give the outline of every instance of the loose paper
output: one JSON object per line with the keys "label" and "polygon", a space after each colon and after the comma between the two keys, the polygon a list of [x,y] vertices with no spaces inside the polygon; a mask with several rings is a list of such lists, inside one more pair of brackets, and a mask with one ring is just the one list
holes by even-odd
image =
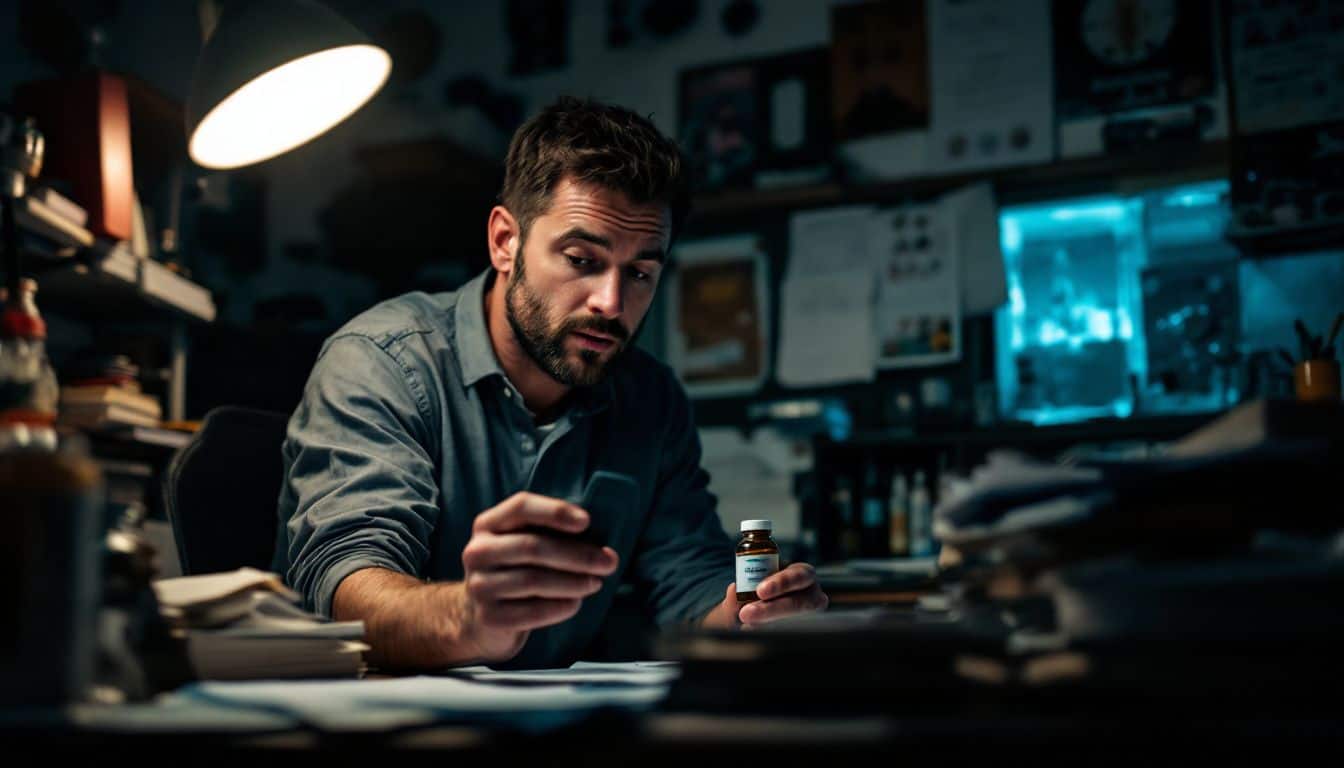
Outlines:
{"label": "loose paper", "polygon": [[954,361],[960,358],[960,283],[956,248],[944,210],[936,205],[918,205],[889,210],[873,216],[870,225],[870,240],[873,250],[881,256],[881,269],[878,280],[876,359],[878,365],[887,368],[935,365]]}
{"label": "loose paper", "polygon": [[795,214],[790,218],[790,251],[788,271],[789,276],[825,275],[848,270],[871,270],[875,267],[867,244],[867,224],[874,209],[867,206],[854,206],[811,211]]}
{"label": "loose paper", "polygon": [[[777,377],[781,385],[800,387],[873,380],[874,376],[873,298],[874,282],[871,267],[819,275],[811,274],[790,276],[782,282],[781,334]],[[861,234],[855,240],[862,241],[867,239]]]}
{"label": "loose paper", "polygon": [[1000,242],[998,207],[990,184],[983,182],[950,193],[939,200],[940,212],[946,222],[951,244],[959,265],[961,288],[961,310],[963,317],[992,313],[1007,300],[1005,269]]}

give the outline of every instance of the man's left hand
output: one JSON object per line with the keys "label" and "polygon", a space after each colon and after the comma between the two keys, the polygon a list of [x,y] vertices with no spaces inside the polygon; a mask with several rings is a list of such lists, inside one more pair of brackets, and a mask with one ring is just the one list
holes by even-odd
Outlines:
{"label": "man's left hand", "polygon": [[757,588],[757,601],[740,606],[737,600],[736,585],[729,583],[724,600],[705,619],[704,626],[723,628],[740,624],[748,626],[766,623],[795,614],[825,610],[829,603],[829,599],[816,582],[815,568],[805,563],[794,563],[762,581]]}

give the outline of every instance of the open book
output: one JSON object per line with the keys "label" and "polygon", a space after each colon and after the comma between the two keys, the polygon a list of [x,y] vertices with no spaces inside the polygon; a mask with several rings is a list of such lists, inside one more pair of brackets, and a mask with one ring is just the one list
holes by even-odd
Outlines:
{"label": "open book", "polygon": [[330,622],[298,607],[299,596],[287,588],[275,574],[244,567],[238,571],[158,580],[153,586],[164,616],[186,636],[189,658],[200,679],[225,680],[320,677],[356,677],[363,673],[364,631],[363,622]]}

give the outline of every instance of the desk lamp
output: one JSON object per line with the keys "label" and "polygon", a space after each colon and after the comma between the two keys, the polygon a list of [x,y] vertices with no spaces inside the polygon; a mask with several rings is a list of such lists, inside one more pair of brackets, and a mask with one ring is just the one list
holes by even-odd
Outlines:
{"label": "desk lamp", "polygon": [[189,156],[203,168],[228,169],[253,164],[284,153],[326,132],[365,104],[384,84],[391,70],[391,57],[335,12],[311,0],[228,0],[221,5],[215,0],[207,0],[200,5],[205,42],[195,70],[186,112]]}

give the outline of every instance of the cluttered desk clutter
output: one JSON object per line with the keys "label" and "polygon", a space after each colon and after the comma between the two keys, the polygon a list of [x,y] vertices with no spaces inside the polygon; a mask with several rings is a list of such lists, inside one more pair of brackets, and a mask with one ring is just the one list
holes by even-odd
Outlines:
{"label": "cluttered desk clutter", "polygon": [[318,753],[371,749],[444,751],[492,763],[533,756],[574,764],[678,763],[720,754],[785,762],[1076,745],[1110,753],[1344,743],[1344,416],[1339,363],[1344,328],[1344,70],[1319,63],[1344,47],[1338,3],[990,1],[320,3],[310,0],[152,4],[22,0],[1,8],[0,241],[0,737],[10,749]]}

